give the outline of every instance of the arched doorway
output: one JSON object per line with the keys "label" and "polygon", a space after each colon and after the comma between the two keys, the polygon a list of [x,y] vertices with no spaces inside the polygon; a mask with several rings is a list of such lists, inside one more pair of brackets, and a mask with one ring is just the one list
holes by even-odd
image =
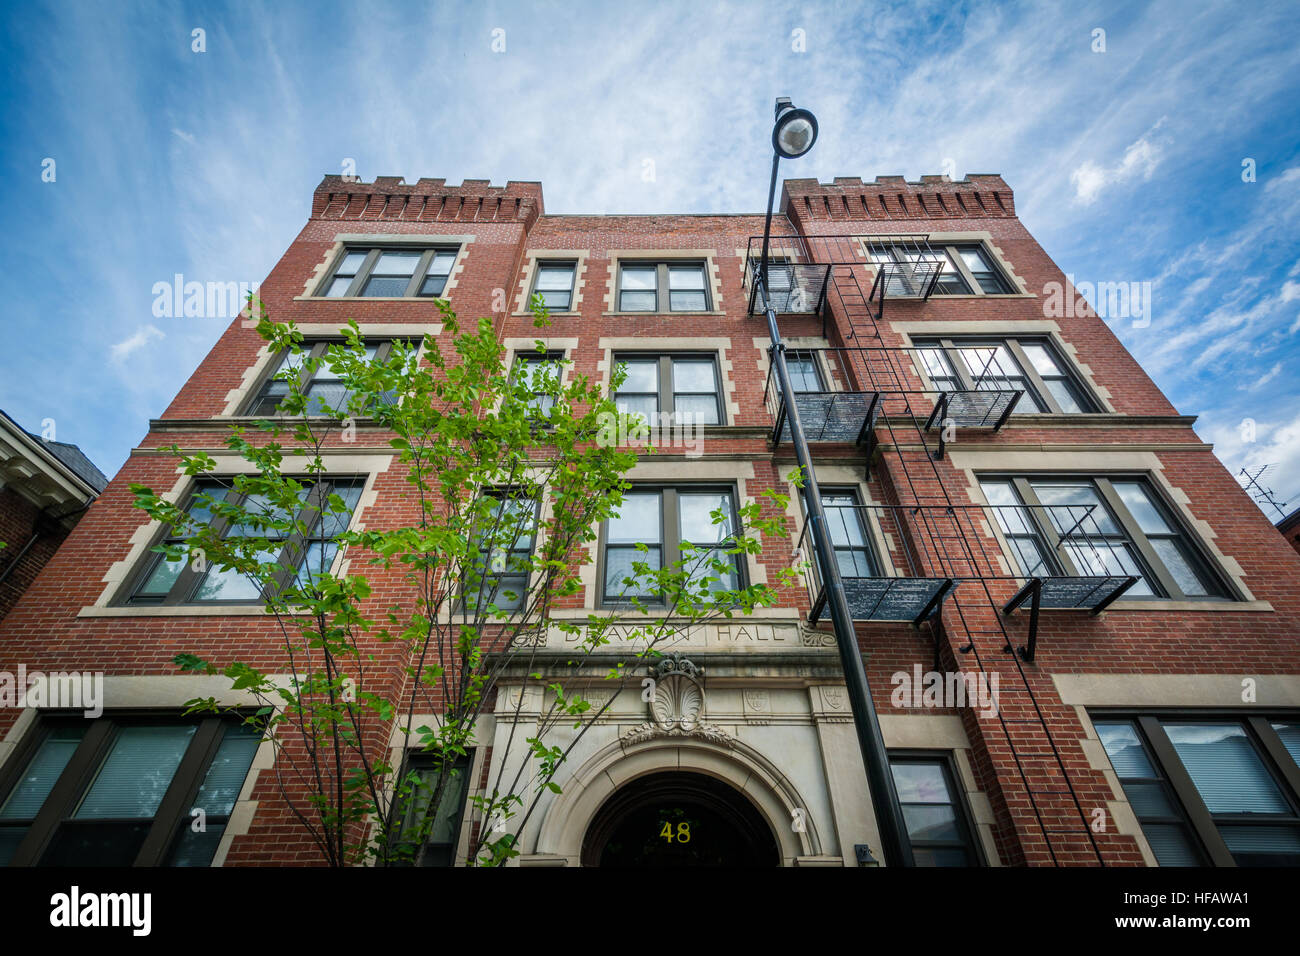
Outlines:
{"label": "arched doorway", "polygon": [[657,773],[631,781],[608,798],[592,820],[583,841],[582,862],[584,866],[619,867],[762,867],[779,865],[780,853],[772,830],[750,800],[728,784],[706,774],[674,771]]}

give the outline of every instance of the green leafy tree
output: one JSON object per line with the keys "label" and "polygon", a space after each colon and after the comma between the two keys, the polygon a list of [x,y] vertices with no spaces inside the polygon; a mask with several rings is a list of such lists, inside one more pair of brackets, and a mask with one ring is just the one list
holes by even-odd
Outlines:
{"label": "green leafy tree", "polygon": [[[490,319],[464,329],[445,301],[437,301],[445,331],[417,342],[396,341],[380,362],[352,322],[320,357],[311,357],[293,323],[272,322],[259,302],[258,331],[274,351],[286,350],[278,418],[232,427],[224,443],[248,464],[244,472],[182,507],[142,485],[131,485],[138,507],[173,529],[173,543],[158,546],[169,561],[197,561],[260,587],[281,661],[273,668],[182,653],[175,662],[186,671],[223,674],[260,705],[237,713],[273,742],[277,791],[329,864],[421,865],[452,781],[475,792],[470,803],[481,824],[465,863],[497,865],[517,855],[517,839],[543,793],[560,791],[555,777],[568,754],[614,699],[594,711],[584,693],[596,679],[617,692],[640,692],[629,668],[674,640],[685,628],[775,603],[776,591],[765,585],[738,586],[729,574],[738,556],[760,553],[763,536],[786,536],[782,517],[765,517],[757,500],[738,508],[739,528],[719,510],[718,549],[683,549],[683,559],[667,567],[642,543],[624,582],[632,596],[615,611],[582,613],[580,570],[603,521],[618,513],[638,452],[605,436],[634,433],[643,422],[620,416],[608,392],[562,365],[544,366],[541,374],[512,374]],[[336,491],[324,461],[331,450],[358,437],[392,446],[410,520],[367,514],[364,529],[349,528],[351,503]],[[509,734],[525,733],[530,760],[510,771],[502,759],[482,789],[454,779],[458,762],[477,744],[481,717],[492,712],[503,677],[513,686],[541,687],[545,704],[536,726],[516,718]],[[185,474],[217,478],[214,458],[171,446]],[[301,385],[323,363],[340,384],[330,404]],[[191,713],[222,711],[214,697],[189,701]],[[551,634],[567,647],[562,663],[544,645]],[[774,515],[784,514],[785,497],[768,490]],[[533,307],[538,328],[549,322],[538,300]],[[785,569],[776,583],[795,584],[795,572]],[[347,574],[336,558],[346,548]]]}

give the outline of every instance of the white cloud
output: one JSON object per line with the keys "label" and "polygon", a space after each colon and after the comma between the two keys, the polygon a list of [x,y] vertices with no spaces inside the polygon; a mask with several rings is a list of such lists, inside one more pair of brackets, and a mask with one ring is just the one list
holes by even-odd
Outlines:
{"label": "white cloud", "polygon": [[173,127],[171,130],[172,134],[190,145],[194,145],[196,142],[196,137],[191,133]]}
{"label": "white cloud", "polygon": [[110,351],[113,361],[120,362],[152,341],[165,339],[165,334],[152,324],[147,324],[137,329],[133,334],[126,339],[110,346]]}
{"label": "white cloud", "polygon": [[1083,204],[1092,204],[1107,187],[1125,182],[1136,177],[1146,180],[1150,179],[1163,158],[1165,140],[1153,136],[1165,122],[1164,116],[1141,137],[1127,147],[1121,160],[1112,167],[1105,168],[1090,160],[1082,162],[1071,174],[1071,182],[1076,192],[1076,199]]}
{"label": "white cloud", "polygon": [[1278,376],[1282,369],[1283,365],[1280,361],[1273,365],[1271,369],[1258,378],[1246,384],[1238,387],[1242,390],[1253,392],[1258,390]]}
{"label": "white cloud", "polygon": [[[1239,476],[1242,467],[1253,473],[1265,466],[1270,466],[1261,481],[1271,488],[1280,502],[1287,502],[1292,509],[1300,499],[1300,412],[1291,418],[1269,423],[1246,418],[1234,425],[1214,425],[1203,428],[1204,438],[1214,445],[1215,453],[1233,474]],[[1270,507],[1266,511],[1275,522],[1280,516]]]}

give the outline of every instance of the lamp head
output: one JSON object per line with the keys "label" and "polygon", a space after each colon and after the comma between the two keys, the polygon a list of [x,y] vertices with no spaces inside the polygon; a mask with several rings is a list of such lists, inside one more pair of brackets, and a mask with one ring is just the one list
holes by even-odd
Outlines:
{"label": "lamp head", "polygon": [[775,109],[776,121],[774,126],[772,138],[774,150],[783,158],[797,158],[807,153],[815,143],[818,133],[818,126],[815,116],[808,110],[794,108],[790,99],[783,97],[777,99]]}

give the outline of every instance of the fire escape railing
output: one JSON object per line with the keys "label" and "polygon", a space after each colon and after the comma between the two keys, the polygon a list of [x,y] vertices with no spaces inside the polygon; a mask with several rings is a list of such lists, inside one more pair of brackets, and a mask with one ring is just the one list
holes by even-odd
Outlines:
{"label": "fire escape railing", "polygon": [[[939,613],[943,598],[964,582],[1001,582],[1004,615],[1032,602],[1028,639],[1019,652],[1026,661],[1034,659],[1040,610],[1084,610],[1098,615],[1140,580],[1125,569],[1125,542],[1106,535],[1093,512],[1097,505],[988,505],[916,506],[825,503],[835,550],[855,620],[922,622]],[[817,623],[826,597],[815,563],[802,567],[811,609],[810,622]],[[959,537],[981,542],[974,551],[948,550],[942,545]],[[885,541],[898,543],[895,560],[885,561]],[[798,553],[807,553],[806,526],[798,541]]]}
{"label": "fire escape railing", "polygon": [[[891,521],[903,546],[905,574],[847,573],[835,564],[850,615],[857,621],[901,620],[933,628],[936,670],[946,636],[982,675],[990,673],[989,640],[1013,660],[1022,706],[1014,713],[996,713],[1008,753],[1049,856],[1056,866],[1087,851],[1102,867],[1106,863],[1054,731],[1026,667],[1034,661],[1040,613],[1064,608],[1101,612],[1140,580],[1113,567],[1114,545],[1097,541],[1085,515],[1079,528],[1058,529],[1047,513],[1019,512],[1039,522],[1046,519],[1057,534],[1049,562],[1039,569],[1012,563],[1020,553],[1009,548],[1019,535],[1007,532],[1000,506],[964,504],[965,486],[950,494],[948,473],[938,467],[952,428],[1001,428],[1024,393],[1024,381],[978,351],[887,347],[882,331],[887,301],[924,301],[942,286],[948,255],[929,246],[928,236],[774,236],[771,256],[792,265],[789,286],[806,290],[783,301],[782,316],[818,315],[826,338],[832,322],[854,348],[816,350],[830,375],[814,389],[807,379],[791,385],[793,403],[811,442],[847,442],[866,448],[869,478],[873,459],[887,454],[899,466],[880,476],[892,505],[877,507],[877,522]],[[791,410],[770,381],[766,391],[774,447],[788,436],[783,419]],[[1023,607],[1029,608],[1025,643],[1014,648],[1011,619]],[[817,621],[826,602],[814,571],[808,596]],[[928,363],[934,358],[971,362],[945,376]],[[759,244],[751,240],[749,263],[757,267]],[[746,268],[746,288],[753,289],[753,269]],[[800,537],[802,554],[808,543],[806,527]]]}

